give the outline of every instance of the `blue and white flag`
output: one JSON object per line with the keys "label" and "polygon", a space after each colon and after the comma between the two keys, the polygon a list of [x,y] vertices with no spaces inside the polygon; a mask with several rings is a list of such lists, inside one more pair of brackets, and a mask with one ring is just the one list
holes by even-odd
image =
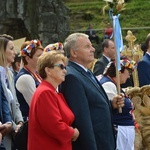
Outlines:
{"label": "blue and white flag", "polygon": [[123,44],[122,35],[121,29],[119,21],[119,18],[120,14],[116,15],[118,16],[113,16],[113,30],[114,40],[116,48],[116,59],[117,65],[116,63],[119,72],[120,69],[121,71],[120,58],[120,53],[123,49],[124,48]]}

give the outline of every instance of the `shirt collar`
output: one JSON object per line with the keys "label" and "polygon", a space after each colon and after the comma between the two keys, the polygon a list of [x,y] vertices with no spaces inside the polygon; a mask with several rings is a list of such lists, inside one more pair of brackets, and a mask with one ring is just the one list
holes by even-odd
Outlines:
{"label": "shirt collar", "polygon": [[110,63],[111,59],[110,58],[103,54],[104,58],[105,56],[106,58]]}
{"label": "shirt collar", "polygon": [[145,52],[149,55],[150,57],[150,53],[149,52]]}
{"label": "shirt collar", "polygon": [[87,72],[88,69],[86,68],[82,65],[76,62],[73,62],[78,65],[82,68]]}

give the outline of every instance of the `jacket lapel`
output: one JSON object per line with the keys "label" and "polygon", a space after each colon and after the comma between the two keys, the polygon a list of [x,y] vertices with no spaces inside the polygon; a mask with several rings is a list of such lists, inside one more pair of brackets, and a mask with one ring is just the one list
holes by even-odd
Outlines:
{"label": "jacket lapel", "polygon": [[81,67],[75,63],[71,61],[69,61],[68,64],[68,66],[70,66],[74,68],[83,76],[87,77],[92,83],[96,88],[102,95],[107,101],[108,102],[109,101],[107,96],[103,88],[95,76],[94,76],[96,81],[98,82],[96,84],[93,80],[93,79],[90,78],[85,70]]}

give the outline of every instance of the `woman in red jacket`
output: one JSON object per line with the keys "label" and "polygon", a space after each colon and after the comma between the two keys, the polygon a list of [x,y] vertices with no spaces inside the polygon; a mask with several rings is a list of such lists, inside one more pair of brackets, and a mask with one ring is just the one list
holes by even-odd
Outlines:
{"label": "woman in red jacket", "polygon": [[58,52],[48,52],[43,54],[39,57],[37,65],[39,74],[42,78],[43,80],[36,90],[32,98],[31,103],[29,114],[29,121],[28,144],[28,150],[72,150],[72,146],[71,142],[76,140],[79,135],[79,133],[78,129],[74,128],[71,127],[71,125],[74,120],[74,116],[72,112],[68,106],[62,94],[58,93],[57,90],[58,85],[65,80],[66,68],[67,58],[62,54]]}

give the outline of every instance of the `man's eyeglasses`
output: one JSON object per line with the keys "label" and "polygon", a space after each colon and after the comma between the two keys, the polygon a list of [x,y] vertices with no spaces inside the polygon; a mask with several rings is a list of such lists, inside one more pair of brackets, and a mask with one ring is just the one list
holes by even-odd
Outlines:
{"label": "man's eyeglasses", "polygon": [[62,64],[55,64],[54,67],[56,66],[63,70],[63,69],[67,69],[65,68],[67,67]]}

